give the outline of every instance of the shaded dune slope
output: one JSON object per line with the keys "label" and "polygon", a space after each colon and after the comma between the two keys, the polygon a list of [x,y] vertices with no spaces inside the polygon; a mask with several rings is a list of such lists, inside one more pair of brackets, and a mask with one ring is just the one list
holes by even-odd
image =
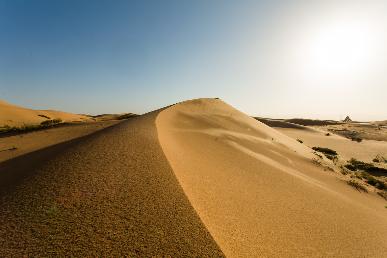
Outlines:
{"label": "shaded dune slope", "polygon": [[216,257],[224,256],[191,205],[171,169],[159,145],[154,122],[158,112],[154,112],[125,121],[115,126],[74,141],[58,145],[0,164],[0,174],[9,181],[5,184],[12,186],[2,190],[0,197],[0,256],[9,257],[58,255],[63,256],[115,256],[148,257],[156,255],[187,256],[207,256]]}
{"label": "shaded dune slope", "polygon": [[191,203],[210,232],[226,256],[233,257],[383,257],[387,252],[387,220],[384,200],[373,195],[359,193],[311,162],[313,156],[309,148],[236,110],[220,100],[212,99],[200,99],[180,103],[161,112],[158,116],[156,122],[160,142],[164,152]]}

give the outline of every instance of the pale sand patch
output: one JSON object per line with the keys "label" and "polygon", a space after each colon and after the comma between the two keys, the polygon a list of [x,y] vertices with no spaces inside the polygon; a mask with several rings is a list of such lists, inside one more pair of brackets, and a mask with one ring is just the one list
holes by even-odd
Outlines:
{"label": "pale sand patch", "polygon": [[351,158],[355,158],[367,162],[371,162],[374,157],[379,154],[387,158],[387,142],[383,141],[368,140],[364,140],[360,142],[353,141],[347,138],[331,133],[330,132],[330,136],[325,136],[326,132],[318,130],[301,130],[290,128],[275,128],[279,131],[294,139],[301,139],[305,145],[312,147],[317,146],[330,148],[337,151],[341,158],[348,160]]}
{"label": "pale sand patch", "polygon": [[163,150],[173,170],[194,208],[226,256],[233,257],[382,257],[387,251],[387,209],[384,208],[385,202],[375,195],[358,192],[327,172],[313,165],[311,161],[313,155],[308,147],[285,135],[245,115],[219,100],[211,99],[200,99],[177,104],[162,111],[158,116],[156,122],[159,139]]}

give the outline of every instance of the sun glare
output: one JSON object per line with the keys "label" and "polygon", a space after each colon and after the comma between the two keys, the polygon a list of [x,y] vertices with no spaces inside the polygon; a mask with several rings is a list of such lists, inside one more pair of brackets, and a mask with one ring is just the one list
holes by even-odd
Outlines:
{"label": "sun glare", "polygon": [[353,75],[357,73],[362,72],[370,66],[376,57],[377,53],[375,53],[377,42],[377,37],[372,28],[363,24],[351,24],[339,23],[330,25],[320,31],[316,32],[316,35],[312,36],[309,42],[309,46],[305,49],[306,59],[306,63],[310,69],[312,69],[316,72],[332,76],[347,75]]}
{"label": "sun glare", "polygon": [[319,83],[324,83],[329,85],[338,84],[346,84],[350,85],[363,79],[370,78],[375,71],[380,70],[383,48],[384,50],[383,42],[385,42],[383,27],[379,25],[383,23],[370,15],[364,15],[360,16],[356,14],[351,16],[342,15],[334,17],[330,16],[323,20],[319,19],[314,20],[311,24],[303,24],[297,28],[298,32],[297,40],[292,48],[295,50],[293,58],[291,71],[298,75],[299,78],[308,82]]}

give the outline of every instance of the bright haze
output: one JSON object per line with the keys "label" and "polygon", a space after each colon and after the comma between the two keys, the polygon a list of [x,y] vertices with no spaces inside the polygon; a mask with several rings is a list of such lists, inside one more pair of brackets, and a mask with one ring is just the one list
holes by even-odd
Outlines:
{"label": "bright haze", "polygon": [[299,117],[325,119],[342,119],[347,115],[356,120],[387,120],[387,1],[370,0],[366,1],[317,0],[313,1],[88,1],[42,1],[0,0],[0,98],[18,105],[40,109],[53,109],[89,114],[127,112],[142,113],[183,100],[201,97],[219,97],[239,109],[251,115],[276,118]]}

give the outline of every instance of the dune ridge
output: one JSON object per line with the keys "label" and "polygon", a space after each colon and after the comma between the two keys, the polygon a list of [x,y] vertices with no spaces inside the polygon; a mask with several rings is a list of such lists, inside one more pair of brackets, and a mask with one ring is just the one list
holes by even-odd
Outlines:
{"label": "dune ridge", "polygon": [[161,146],[188,198],[204,223],[226,256],[233,257],[380,257],[387,252],[387,222],[383,200],[374,196],[362,194],[352,189],[338,179],[312,164],[310,149],[292,139],[238,111],[220,100],[214,99],[198,99],[177,104],[161,112],[157,117],[156,124]]}

